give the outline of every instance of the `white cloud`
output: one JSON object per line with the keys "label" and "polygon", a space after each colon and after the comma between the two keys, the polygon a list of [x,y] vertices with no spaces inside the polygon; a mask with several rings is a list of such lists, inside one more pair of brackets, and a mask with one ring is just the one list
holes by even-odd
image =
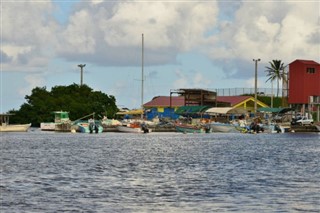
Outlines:
{"label": "white cloud", "polygon": [[[255,84],[255,78],[250,78],[246,80],[244,86],[246,88],[254,88]],[[265,82],[263,80],[259,79],[257,79],[257,88],[265,88]],[[271,83],[270,84],[271,86]],[[275,86],[275,83],[274,84]]]}
{"label": "white cloud", "polygon": [[176,88],[174,89],[180,88],[184,88],[189,87],[191,86],[187,83],[189,83],[188,78],[181,70],[177,70],[176,69],[175,74],[177,78],[174,82],[172,86],[172,88]]}
{"label": "white cloud", "polygon": [[257,57],[267,61],[277,58],[289,63],[296,58],[318,59],[320,54],[319,45],[319,2],[315,1],[301,2],[285,0],[277,3],[267,1],[259,2],[244,1],[240,3],[232,3],[231,7],[233,11],[226,9],[227,5],[216,1],[118,1],[110,1],[93,0],[72,5],[74,7],[66,23],[60,24],[54,19],[55,5],[49,1],[39,2],[4,2],[2,14],[2,45],[1,50],[5,58],[3,65],[3,70],[41,70],[54,57],[64,58],[68,61],[77,61],[85,59],[89,63],[93,63],[107,66],[114,65],[121,66],[140,65],[139,57],[141,49],[141,33],[145,33],[145,51],[147,56],[146,65],[175,63],[177,54],[195,50],[210,55],[213,60],[242,60],[247,62]]}
{"label": "white cloud", "polygon": [[40,70],[44,65],[45,67],[52,56],[53,48],[52,44],[55,42],[55,38],[54,34],[56,33],[57,26],[50,15],[53,9],[51,2],[43,2],[33,3],[20,1],[18,2],[3,2],[2,7],[1,22],[2,26],[1,33],[2,41],[1,50],[8,60],[4,61],[2,65],[2,70],[27,71],[33,71]]}
{"label": "white cloud", "polygon": [[177,78],[176,79],[173,83],[172,88],[208,88],[212,87],[212,82],[211,80],[206,78],[201,72],[197,71],[189,72],[185,72],[181,70],[177,70],[176,69],[175,74]]}
{"label": "white cloud", "polygon": [[148,56],[147,64],[164,64],[174,62],[176,57],[179,52],[188,51],[201,45],[206,41],[205,34],[215,26],[217,19],[218,9],[216,1],[208,2],[164,2],[158,1],[154,2],[142,1],[120,1],[118,2],[101,2],[98,7],[85,5],[70,16],[68,25],[59,37],[59,54],[71,60],[82,58],[104,65],[115,65],[119,66],[136,65],[140,62],[137,57],[141,50],[141,34],[145,34],[145,51]]}
{"label": "white cloud", "polygon": [[232,19],[227,19],[219,23],[218,33],[214,34],[207,45],[209,47],[203,51],[210,55],[216,66],[220,66],[224,71],[229,79],[246,79],[252,76],[253,68],[253,64],[252,59],[257,58],[261,59],[258,76],[260,77],[265,76],[264,69],[268,62],[274,59],[282,60],[286,65],[297,59],[305,59],[319,61],[320,53],[320,21],[320,13],[319,15],[320,2],[315,1],[303,2],[281,1],[276,4],[272,1],[256,2],[244,1],[239,6]]}
{"label": "white cloud", "polygon": [[31,92],[33,88],[38,87],[44,86],[45,84],[45,80],[42,75],[43,74],[31,74],[33,75],[29,75],[25,76],[24,80],[25,80],[27,86],[19,89],[19,95],[23,96],[30,93]]}
{"label": "white cloud", "polygon": [[[297,58],[301,58],[319,60],[319,43],[315,43],[315,36],[319,30],[319,12],[320,2],[315,1],[303,2],[281,1],[276,4],[273,2],[254,2],[244,1],[236,12],[235,19],[231,21],[220,23],[220,33],[211,38],[212,45],[211,54],[212,59],[241,59],[249,61],[257,57],[267,61],[274,59],[280,59],[287,63],[289,63]],[[308,37],[314,42],[307,42]]]}
{"label": "white cloud", "polygon": [[99,4],[103,2],[105,0],[91,0],[91,3],[95,5],[95,4]]}
{"label": "white cloud", "polygon": [[91,15],[87,10],[83,9],[78,11],[70,18],[69,23],[66,29],[59,34],[57,36],[61,42],[57,43],[59,52],[64,52],[72,54],[94,54],[96,46],[95,32],[94,25],[95,21]]}
{"label": "white cloud", "polygon": [[198,72],[196,72],[193,78],[193,81],[194,87],[203,88],[207,88],[211,86],[212,81],[204,76],[202,73]]}

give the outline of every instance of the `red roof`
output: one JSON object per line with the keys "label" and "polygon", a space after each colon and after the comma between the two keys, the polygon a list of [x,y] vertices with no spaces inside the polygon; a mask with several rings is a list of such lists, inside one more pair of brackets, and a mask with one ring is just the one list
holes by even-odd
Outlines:
{"label": "red roof", "polygon": [[[144,107],[169,107],[170,105],[170,96],[159,96],[155,97],[150,101],[144,104]],[[171,99],[171,106],[173,107],[177,107],[184,106],[185,104],[184,97],[182,96],[172,96]]]}
{"label": "red roof", "polygon": [[217,102],[221,102],[230,103],[232,107],[233,106],[242,102],[250,98],[253,98],[250,96],[217,96]]}
{"label": "red roof", "polygon": [[298,59],[290,63],[291,64],[297,62],[305,64],[314,65],[320,65],[320,64],[312,60],[304,60]]}

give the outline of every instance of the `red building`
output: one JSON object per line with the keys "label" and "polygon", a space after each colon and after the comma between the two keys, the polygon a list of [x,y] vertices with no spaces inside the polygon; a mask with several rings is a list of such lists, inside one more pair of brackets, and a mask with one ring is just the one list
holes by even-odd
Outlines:
{"label": "red building", "polygon": [[320,93],[320,64],[314,61],[310,60],[296,60],[289,64],[289,84],[288,99],[288,103],[292,105],[308,105],[319,101]]}

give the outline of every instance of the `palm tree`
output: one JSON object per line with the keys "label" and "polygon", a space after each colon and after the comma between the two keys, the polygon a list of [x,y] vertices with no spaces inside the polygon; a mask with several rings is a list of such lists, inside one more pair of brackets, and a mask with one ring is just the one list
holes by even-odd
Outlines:
{"label": "palm tree", "polygon": [[279,95],[279,85],[280,81],[284,76],[284,68],[285,70],[284,63],[280,60],[272,60],[272,62],[269,62],[270,66],[271,67],[266,67],[265,73],[266,71],[267,73],[267,77],[269,77],[266,82],[270,80],[271,80],[272,83],[275,80],[277,80],[277,98]]}

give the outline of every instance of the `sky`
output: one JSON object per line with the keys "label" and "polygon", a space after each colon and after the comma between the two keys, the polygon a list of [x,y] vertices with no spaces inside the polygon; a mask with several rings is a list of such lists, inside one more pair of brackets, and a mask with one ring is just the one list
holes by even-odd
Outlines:
{"label": "sky", "polygon": [[[144,85],[143,102],[146,103],[156,96],[170,96],[170,90],[182,88],[197,88],[213,90],[219,88],[254,88],[255,63],[253,59],[262,59],[258,63],[258,88],[271,88],[271,83],[267,82],[265,67],[274,59],[280,60],[286,65],[297,59],[320,61],[320,0],[204,0],[200,1],[190,0],[129,0],[125,1],[119,0],[56,1],[42,0],[1,0],[1,32],[0,113],[14,109],[18,110],[26,101],[25,96],[30,94],[34,87],[45,87],[49,92],[53,86],[63,85],[80,84],[80,71],[79,64],[87,64],[84,68],[83,83],[94,89],[115,97],[118,107],[137,108],[141,107],[141,83],[143,78]],[[144,62],[142,66],[142,33],[144,37]],[[144,74],[142,79],[142,67]]]}

